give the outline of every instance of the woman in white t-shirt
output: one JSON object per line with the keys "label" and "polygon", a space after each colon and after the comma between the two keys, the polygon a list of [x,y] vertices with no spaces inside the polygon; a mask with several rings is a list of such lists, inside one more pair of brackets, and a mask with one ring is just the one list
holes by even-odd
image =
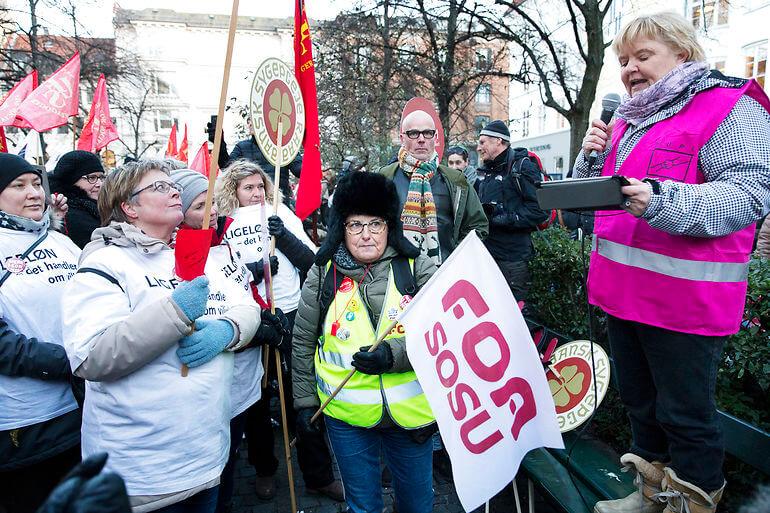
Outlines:
{"label": "woman in white t-shirt", "polygon": [[213,513],[216,507],[219,477],[228,458],[234,352],[252,342],[259,323],[259,310],[248,292],[228,277],[227,264],[216,254],[206,261],[205,276],[182,282],[175,274],[175,252],[171,245],[174,232],[183,219],[180,186],[172,181],[160,161],[147,160],[128,164],[108,175],[97,202],[101,217],[110,223],[94,231],[94,240],[83,249],[78,272],[68,285],[63,305],[63,336],[72,368],[86,383],[82,433],[83,456],[106,451],[110,457],[106,466],[124,478],[134,513],[160,511]]}
{"label": "woman in white t-shirt", "polygon": [[71,390],[71,371],[61,338],[59,301],[66,283],[76,271],[80,249],[67,237],[51,229],[51,208],[46,208],[41,171],[16,155],[0,153],[0,290],[0,511],[19,513],[34,512],[58,482],[80,460],[80,411]]}
{"label": "woman in white t-shirt", "polygon": [[[220,215],[232,216],[233,221],[226,230],[225,239],[239,251],[247,266],[251,269],[261,297],[266,300],[263,270],[263,254],[270,249],[271,236],[276,238],[275,258],[271,260],[271,268],[275,306],[285,314],[292,328],[300,297],[301,285],[305,275],[313,264],[315,247],[305,232],[300,219],[278,198],[273,198],[273,182],[257,164],[244,160],[237,160],[225,169],[217,180],[215,198]],[[273,452],[274,438],[270,419],[268,390],[263,390],[262,399],[249,409],[246,430],[250,462],[256,470],[256,495],[263,500],[271,499],[275,493],[274,475],[279,463]],[[307,488],[339,500],[343,500],[341,483],[333,477],[330,455],[322,433],[315,439],[300,440],[298,446],[298,460]],[[291,397],[291,335],[287,335],[281,345],[284,363],[283,381],[286,397]],[[295,425],[294,409],[287,404],[290,425]],[[272,215],[274,202],[278,202],[278,215]],[[275,358],[270,358],[271,370]]]}

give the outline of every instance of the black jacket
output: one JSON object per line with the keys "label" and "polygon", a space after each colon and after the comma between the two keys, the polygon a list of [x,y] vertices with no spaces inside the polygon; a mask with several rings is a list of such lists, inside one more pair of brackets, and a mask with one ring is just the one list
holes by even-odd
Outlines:
{"label": "black jacket", "polygon": [[90,242],[93,231],[101,225],[95,200],[86,197],[77,197],[68,199],[69,208],[65,218],[65,232],[68,236],[76,245],[82,249]]}
{"label": "black jacket", "polygon": [[534,183],[541,180],[540,170],[528,156],[527,148],[509,148],[491,161],[484,161],[479,171],[484,173],[484,179],[479,181],[478,193],[490,223],[489,235],[484,242],[495,260],[518,261],[527,259],[533,254],[530,233],[548,218],[548,213],[540,208],[537,202]]}
{"label": "black jacket", "polygon": [[[259,165],[266,174],[274,181],[275,166],[268,161],[257,144],[256,140],[253,136],[248,139],[237,142],[231,153],[228,154],[226,146],[222,140],[220,153],[218,160],[219,167],[224,168],[232,162],[239,159],[245,159],[254,162]],[[287,166],[281,168],[280,188],[284,197],[284,203],[291,207],[292,203],[292,194],[289,182],[289,171],[296,177],[299,177],[302,169],[302,155],[298,154],[296,158]]]}

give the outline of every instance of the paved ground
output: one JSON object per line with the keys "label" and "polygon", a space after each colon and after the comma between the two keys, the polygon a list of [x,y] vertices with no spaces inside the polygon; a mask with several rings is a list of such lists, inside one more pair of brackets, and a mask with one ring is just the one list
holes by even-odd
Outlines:
{"label": "paved ground", "polygon": [[[287,474],[283,457],[276,476],[277,490],[276,497],[271,501],[262,501],[257,498],[254,492],[255,474],[253,469],[246,460],[246,447],[244,442],[236,470],[236,481],[233,502],[233,513],[290,513],[291,508]],[[293,462],[293,471],[298,508],[305,513],[342,513],[346,511],[345,504],[336,502],[323,496],[307,494],[297,465],[295,452]],[[434,513],[460,513],[464,511],[457,496],[452,482],[434,472]],[[490,511],[494,513],[512,513],[516,511],[513,490],[509,485],[490,502]],[[393,513],[393,489],[383,488],[385,508],[384,513]],[[276,427],[276,454],[283,456],[282,431]],[[526,487],[524,479],[520,479],[519,491],[522,501],[522,507],[526,512]],[[536,504],[536,512],[541,513],[550,513],[551,509],[545,504],[538,500]],[[480,513],[484,511],[483,507],[476,511]]]}

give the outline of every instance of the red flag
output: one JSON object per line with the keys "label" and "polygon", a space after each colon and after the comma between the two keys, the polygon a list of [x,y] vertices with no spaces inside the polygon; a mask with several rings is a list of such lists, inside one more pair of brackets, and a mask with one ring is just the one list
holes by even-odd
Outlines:
{"label": "red flag", "polygon": [[188,148],[187,129],[187,125],[185,122],[184,129],[184,133],[179,149],[177,156],[177,159],[187,164],[188,162]]}
{"label": "red flag", "polygon": [[73,56],[28,96],[19,107],[18,116],[31,125],[36,131],[41,132],[66,124],[68,117],[78,115],[80,56],[78,51]]}
{"label": "red flag", "polygon": [[178,231],[176,236],[174,253],[175,257],[175,273],[181,280],[190,281],[199,276],[204,275],[205,267],[215,229],[210,228],[205,230],[201,229],[182,229]]}
{"label": "red flag", "polygon": [[177,126],[175,122],[172,126],[165,154],[166,157],[176,158],[178,153],[177,144]]}
{"label": "red flag", "polygon": [[191,169],[199,172],[208,178],[210,169],[210,159],[208,147],[208,142],[204,141],[193,160],[189,167]]}
{"label": "red flag", "polygon": [[303,143],[304,147],[303,161],[296,201],[296,215],[303,220],[321,206],[321,182],[322,178],[320,148],[317,97],[310,33],[303,0],[296,0],[295,7],[295,29],[294,33],[295,73],[305,104],[305,116],[306,126]]}
{"label": "red flag", "polygon": [[38,75],[36,70],[34,70],[12,88],[0,103],[0,126],[16,126],[20,128],[29,128],[29,125],[16,117],[19,107],[26,98],[38,85]]}
{"label": "red flag", "polygon": [[6,139],[4,129],[1,125],[0,128],[0,152],[4,153],[8,152]]}
{"label": "red flag", "polygon": [[82,131],[78,142],[77,149],[92,152],[97,152],[119,137],[115,126],[110,115],[106,85],[106,81],[103,73],[99,79],[95,90],[91,108],[88,119]]}

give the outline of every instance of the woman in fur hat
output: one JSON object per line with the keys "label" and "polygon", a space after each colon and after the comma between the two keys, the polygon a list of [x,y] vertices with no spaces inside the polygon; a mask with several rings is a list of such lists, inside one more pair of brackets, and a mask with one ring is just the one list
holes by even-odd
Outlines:
{"label": "woman in fur hat", "polygon": [[[225,240],[238,249],[247,265],[251,269],[261,297],[266,299],[262,260],[263,251],[268,250],[272,237],[276,240],[275,257],[271,258],[275,306],[283,311],[292,327],[299,302],[301,281],[313,263],[315,247],[306,234],[299,219],[279,198],[273,198],[273,182],[257,164],[246,160],[237,160],[224,170],[217,181],[216,200],[219,212],[233,217],[234,221],[226,229]],[[256,470],[255,492],[260,499],[269,500],[275,496],[275,474],[279,465],[273,450],[274,444],[273,429],[270,418],[269,405],[270,400],[269,389],[264,389],[260,400],[248,410],[246,433],[250,462]],[[330,456],[323,435],[302,438],[298,446],[298,461],[308,490],[324,494],[338,501],[343,500],[341,483],[334,479]],[[282,341],[281,350],[286,352],[285,359],[290,362],[291,334]],[[291,367],[283,375],[284,385],[290,397],[291,383]],[[278,215],[270,215],[265,229],[263,216],[273,211],[274,200],[278,202]],[[293,411],[289,408],[289,422],[293,424]]]}
{"label": "woman in fur hat", "polygon": [[70,386],[72,377],[60,330],[61,300],[65,285],[76,271],[80,250],[65,236],[51,229],[53,207],[47,209],[40,170],[16,155],[0,153],[0,510],[22,513],[35,511],[58,482],[80,459],[80,412]]}
{"label": "woman in fur hat", "polygon": [[[436,269],[433,263],[403,237],[399,200],[393,182],[378,174],[358,172],[341,179],[336,189],[328,235],[316,258],[303,288],[294,331],[293,369],[295,407],[298,411],[298,433],[315,432],[325,422],[342,477],[348,509],[355,513],[381,511],[383,507],[380,480],[380,451],[382,447],[393,478],[397,511],[404,513],[423,513],[433,510],[431,434],[436,431],[434,417],[406,354],[404,329],[399,323],[391,329],[391,323]],[[354,367],[357,371],[325,409],[323,418],[311,423],[309,418]],[[382,333],[388,333],[374,351],[369,350]]]}
{"label": "woman in fur hat", "polygon": [[65,232],[79,248],[83,248],[91,239],[92,232],[101,225],[97,207],[97,198],[105,177],[105,173],[99,156],[91,152],[80,150],[76,150],[64,154],[57,163],[50,179],[52,192],[64,194],[68,198],[69,209],[65,218]]}

